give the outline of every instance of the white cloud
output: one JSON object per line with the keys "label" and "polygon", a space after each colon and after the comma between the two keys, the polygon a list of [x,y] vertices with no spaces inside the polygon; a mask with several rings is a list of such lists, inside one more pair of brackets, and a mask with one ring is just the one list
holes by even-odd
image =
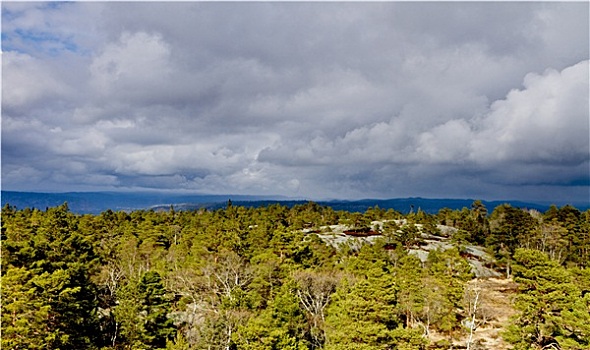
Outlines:
{"label": "white cloud", "polygon": [[560,72],[550,68],[542,74],[530,73],[524,78],[523,89],[514,89],[504,99],[493,102],[487,114],[472,118],[469,123],[466,119],[454,119],[421,134],[417,151],[425,156],[427,161],[458,163],[468,161],[480,164],[489,164],[495,166],[502,162],[553,163],[583,162],[589,160],[588,139],[589,135],[588,118],[588,61],[583,61]]}
{"label": "white cloud", "polygon": [[440,163],[461,163],[465,161],[469,154],[469,145],[474,135],[470,125],[466,120],[459,119],[457,120],[452,120],[434,128],[430,131],[424,133],[419,136],[419,145],[416,152],[424,155],[427,162]]}
{"label": "white cloud", "polygon": [[2,69],[3,73],[2,82],[3,87],[2,92],[2,104],[4,108],[16,108],[29,107],[48,102],[58,96],[72,92],[69,88],[52,70],[50,66],[45,62],[29,55],[16,52],[9,51],[2,54]]}
{"label": "white cloud", "polygon": [[490,113],[481,120],[478,132],[473,136],[471,160],[483,163],[499,161],[520,161],[530,163],[563,163],[588,161],[589,153],[588,76],[588,61],[583,61],[560,72],[550,68],[542,74],[530,73],[524,78],[524,88],[520,90],[512,90],[505,99],[492,104]]}
{"label": "white cloud", "polygon": [[111,97],[115,94],[127,94],[131,95],[140,94],[146,90],[158,89],[159,92],[165,91],[166,85],[171,73],[170,48],[160,35],[142,32],[134,33],[123,32],[117,43],[107,45],[103,52],[93,60],[90,69],[92,76],[92,83],[96,84],[97,91]]}

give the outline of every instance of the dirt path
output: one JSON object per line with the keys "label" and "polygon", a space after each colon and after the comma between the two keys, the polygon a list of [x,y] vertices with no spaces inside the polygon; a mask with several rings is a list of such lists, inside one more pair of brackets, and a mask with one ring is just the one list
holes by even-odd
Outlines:
{"label": "dirt path", "polygon": [[[512,347],[502,339],[501,333],[509,323],[510,317],[516,313],[512,306],[512,299],[514,296],[517,285],[510,279],[488,278],[486,279],[476,279],[470,282],[468,288],[476,288],[480,290],[479,304],[478,308],[481,312],[480,320],[476,320],[476,323],[484,322],[474,331],[473,337],[472,350],[506,350]],[[452,349],[465,349],[470,332],[466,329],[459,334],[455,334],[455,338],[452,342]],[[430,337],[432,344],[449,338],[433,332]]]}

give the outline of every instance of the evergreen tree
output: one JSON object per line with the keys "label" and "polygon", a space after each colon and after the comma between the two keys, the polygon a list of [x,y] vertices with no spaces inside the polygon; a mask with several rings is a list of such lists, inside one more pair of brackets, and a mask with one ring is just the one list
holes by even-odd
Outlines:
{"label": "evergreen tree", "polygon": [[306,321],[303,312],[299,306],[299,300],[294,292],[294,285],[291,283],[286,283],[280,289],[266,309],[257,316],[250,319],[246,325],[240,327],[239,332],[234,337],[238,349],[253,350],[304,350],[308,349],[308,342],[305,338],[306,330]]}
{"label": "evergreen tree", "polygon": [[50,336],[51,331],[46,325],[49,317],[51,306],[37,295],[36,288],[32,282],[33,273],[24,267],[4,267],[3,271],[3,275],[0,281],[1,285],[2,315],[2,330],[1,347],[8,349],[47,349],[48,345],[47,340]]}
{"label": "evergreen tree", "polygon": [[425,347],[426,341],[420,337],[421,333],[416,330],[403,328],[403,323],[399,316],[398,299],[399,287],[396,283],[393,271],[393,264],[383,247],[383,242],[370,246],[363,246],[358,256],[350,261],[347,270],[354,274],[349,278],[345,278],[332,297],[332,302],[327,310],[326,325],[326,338],[325,349],[421,349]]}
{"label": "evergreen tree", "polygon": [[399,320],[395,312],[396,300],[396,290],[395,285],[390,277],[382,273],[359,281],[353,284],[346,281],[339,287],[333,298],[333,303],[328,309],[326,323],[326,349],[380,349],[393,345],[393,336],[392,331],[398,326]]}
{"label": "evergreen tree", "polygon": [[443,332],[450,332],[458,328],[461,314],[456,311],[463,309],[463,297],[466,282],[473,278],[470,265],[460,255],[456,248],[452,248],[444,251],[435,250],[430,252],[426,264],[428,275],[424,281],[426,289],[426,306],[424,310],[427,324],[433,325]]}
{"label": "evergreen tree", "polygon": [[490,219],[490,223],[491,233],[485,244],[492,249],[497,259],[505,266],[507,277],[510,277],[511,269],[512,256],[517,248],[527,247],[526,246],[536,230],[537,222],[529,213],[521,209],[512,207],[508,204],[504,204],[495,208]]}
{"label": "evergreen tree", "polygon": [[153,348],[164,348],[167,340],[171,340],[176,332],[172,320],[167,317],[171,307],[171,303],[158,273],[153,271],[148,271],[143,276],[138,286],[139,297],[141,308],[141,313],[144,318],[145,328],[145,343]]}
{"label": "evergreen tree", "polygon": [[425,271],[422,267],[422,263],[417,257],[410,255],[404,250],[398,249],[396,252],[399,256],[394,272],[395,279],[399,286],[398,297],[398,303],[397,307],[399,316],[403,323],[405,328],[413,328],[418,324],[419,316],[423,311],[425,306],[425,300],[426,292],[424,288]]}
{"label": "evergreen tree", "polygon": [[[77,230],[77,217],[70,213],[67,204],[48,209],[45,213],[34,211],[22,212],[27,216],[19,218],[18,228],[9,221],[19,216],[2,216],[6,240],[3,246],[8,263],[3,266],[3,289],[13,290],[30,303],[24,306],[21,301],[9,296],[2,303],[3,315],[6,310],[10,310],[13,321],[21,318],[33,321],[36,325],[43,324],[38,331],[29,332],[29,337],[24,342],[27,348],[41,347],[51,349],[90,349],[98,346],[99,342],[96,330],[98,323],[96,297],[96,288],[90,277],[95,269],[96,257],[91,240]],[[9,328],[3,332],[2,343],[8,342],[22,335],[10,333],[21,328]],[[32,304],[37,310],[33,314],[29,314]]]}
{"label": "evergreen tree", "polygon": [[[590,349],[590,305],[587,294],[583,295],[580,286],[573,282],[572,274],[568,270],[549,258],[544,253],[534,250],[518,249],[514,256],[516,263],[514,267],[515,280],[519,285],[519,294],[516,299],[515,306],[520,312],[515,318],[505,335],[506,339],[516,345],[514,349],[545,348],[574,349]],[[583,272],[580,276],[585,280],[581,285],[588,285],[588,274]]]}

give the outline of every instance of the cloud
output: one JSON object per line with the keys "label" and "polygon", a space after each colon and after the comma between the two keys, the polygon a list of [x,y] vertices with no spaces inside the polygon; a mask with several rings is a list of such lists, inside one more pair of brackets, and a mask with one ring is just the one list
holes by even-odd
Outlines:
{"label": "cloud", "polygon": [[492,104],[490,114],[481,122],[484,130],[478,132],[472,144],[473,150],[472,158],[481,162],[506,160],[551,163],[576,163],[588,161],[588,139],[589,135],[588,118],[588,78],[589,74],[588,67],[589,61],[583,61],[560,72],[551,68],[542,74],[530,73],[524,79],[524,89],[511,91],[505,99]]}
{"label": "cloud", "polygon": [[514,89],[504,99],[496,101],[491,105],[489,112],[479,118],[474,119],[469,123],[464,120],[452,120],[421,135],[418,150],[424,157],[425,162],[441,162],[449,164],[465,165],[485,171],[485,175],[490,181],[504,184],[535,185],[544,184],[563,185],[567,186],[587,183],[589,178],[590,143],[589,138],[588,95],[588,61],[583,61],[561,71],[550,69],[541,74],[531,73],[524,78],[523,89]]}
{"label": "cloud", "polygon": [[[358,170],[359,177],[365,179],[374,184],[377,177],[386,178],[390,176],[378,171],[379,167],[405,174],[406,178],[419,176],[416,171],[427,175],[426,181],[451,174],[457,178],[457,170],[488,178],[492,182],[507,184],[531,185],[548,183],[568,185],[582,183],[584,178],[588,178],[589,145],[588,92],[588,61],[583,61],[561,71],[550,69],[541,74],[529,72],[524,79],[522,90],[514,89],[504,99],[493,102],[488,110],[469,119],[453,119],[431,127],[418,134],[407,132],[413,130],[402,117],[350,130],[340,137],[331,139],[321,136],[313,138],[307,142],[302,141],[265,149],[261,152],[258,160],[288,167],[322,165],[337,170],[371,167],[376,173]],[[403,182],[403,179],[392,179],[393,183]]]}
{"label": "cloud", "polygon": [[26,54],[9,51],[4,53],[2,58],[3,70],[3,108],[14,109],[19,109],[23,107],[29,107],[46,103],[57,97],[71,92],[68,85],[63,82],[51,68],[47,63]]}
{"label": "cloud", "polygon": [[418,151],[424,155],[426,160],[436,161],[457,162],[471,161],[480,164],[495,164],[501,162],[520,161],[530,163],[551,163],[584,162],[588,160],[588,61],[583,61],[560,72],[550,68],[542,74],[530,73],[525,76],[522,89],[515,89],[509,92],[506,98],[492,103],[489,111],[482,116],[469,121],[464,119],[454,119],[421,134]]}
{"label": "cloud", "polygon": [[[122,94],[132,98],[137,94],[139,95],[143,92],[156,90],[154,95],[160,95],[167,88],[166,83],[171,77],[170,48],[158,34],[150,34],[143,32],[132,33],[124,32],[117,43],[107,45],[103,52],[95,58],[90,66],[91,83],[95,85],[96,91],[110,97]],[[147,98],[154,97],[148,94]]]}
{"label": "cloud", "polygon": [[434,128],[427,132],[422,133],[418,138],[418,142],[417,153],[424,155],[429,162],[438,163],[461,163],[466,161],[470,154],[469,144],[475,136],[468,121],[460,119],[458,120],[452,120]]}
{"label": "cloud", "polygon": [[5,188],[58,190],[136,188],[165,188],[217,193],[274,193],[312,197],[477,196],[488,198],[502,194],[531,198],[551,195],[581,198],[588,175],[588,5],[584,3],[313,3],[114,3],[3,3],[2,181]]}

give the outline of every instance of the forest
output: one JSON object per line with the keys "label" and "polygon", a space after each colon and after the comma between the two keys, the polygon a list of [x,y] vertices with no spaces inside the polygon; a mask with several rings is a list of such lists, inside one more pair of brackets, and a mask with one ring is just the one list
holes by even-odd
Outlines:
{"label": "forest", "polygon": [[[274,204],[256,208],[233,205],[230,200],[224,208],[213,210],[140,210],[129,212],[107,210],[97,215],[72,213],[66,204],[41,210],[16,208],[8,204],[2,208],[1,335],[2,349],[225,349],[295,350],[314,349],[500,349],[473,335],[498,320],[490,290],[480,287],[488,277],[476,276],[468,253],[478,246],[490,257],[485,266],[497,274],[497,280],[510,282],[510,318],[500,327],[498,343],[514,349],[590,349],[590,209],[583,212],[572,206],[552,207],[544,212],[513,207],[507,204],[487,209],[480,200],[461,210],[442,209],[433,215],[419,210],[407,214],[373,207],[363,212],[340,211],[311,202],[290,207]],[[446,248],[433,249],[421,257],[427,238],[446,236]]]}

